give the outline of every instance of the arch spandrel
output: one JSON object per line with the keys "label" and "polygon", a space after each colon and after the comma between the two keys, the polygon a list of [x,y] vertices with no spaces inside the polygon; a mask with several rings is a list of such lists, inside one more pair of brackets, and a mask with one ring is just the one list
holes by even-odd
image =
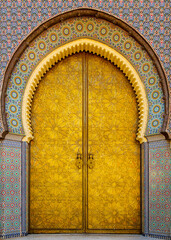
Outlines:
{"label": "arch spandrel", "polygon": [[[112,16],[98,12],[98,19],[96,10],[89,10],[89,11],[82,9],[63,14],[64,17],[62,21],[58,16],[48,21],[43,25],[42,25],[31,35],[22,43],[23,51],[19,47],[21,56],[18,62],[14,64],[14,68],[9,64],[6,73],[6,78],[10,68],[13,69],[10,74],[10,78],[8,82],[8,87],[4,85],[4,89],[7,87],[2,96],[2,102],[6,91],[7,95],[5,105],[2,103],[2,112],[5,107],[7,115],[3,122],[5,123],[5,119],[7,120],[8,129],[11,133],[24,135],[24,132],[21,115],[22,110],[21,105],[25,89],[35,69],[48,55],[55,51],[55,49],[71,42],[71,41],[80,39],[83,37],[100,42],[113,49],[124,57],[133,67],[141,80],[144,87],[148,103],[148,114],[147,127],[145,133],[146,136],[158,134],[166,130],[168,122],[168,101],[167,82],[164,86],[165,91],[164,95],[160,81],[164,79],[164,73],[160,74],[161,70],[160,63],[153,59],[155,53],[146,50],[147,42],[133,29],[122,21]],[[81,17],[78,17],[78,12],[82,12]],[[138,43],[138,41],[142,43],[143,47]],[[166,107],[165,105],[164,98],[166,98]],[[165,113],[165,120],[163,120],[163,116]],[[137,37],[132,37],[134,35]]]}

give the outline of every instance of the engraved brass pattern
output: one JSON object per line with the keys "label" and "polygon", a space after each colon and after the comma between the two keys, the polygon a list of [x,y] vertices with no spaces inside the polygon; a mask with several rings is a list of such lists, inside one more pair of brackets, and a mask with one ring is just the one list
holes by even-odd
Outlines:
{"label": "engraved brass pattern", "polygon": [[88,98],[89,103],[88,108],[89,113],[88,124],[88,141],[89,149],[93,154],[95,165],[92,169],[88,169],[88,229],[97,229],[132,230],[130,229],[140,230],[140,147],[139,142],[135,140],[136,136],[136,132],[138,125],[138,112],[135,94],[129,82],[122,72],[115,66],[106,60],[89,54],[88,59],[88,78],[89,94]]}
{"label": "engraved brass pattern", "polygon": [[75,55],[64,60],[53,67],[43,78],[35,94],[32,107],[32,122],[34,130],[34,139],[31,143],[30,185],[30,232],[38,228],[40,233],[42,229],[82,229],[82,178],[81,169],[78,169],[75,163],[78,150],[81,152],[82,144],[82,61],[82,55]]}
{"label": "engraved brass pattern", "polygon": [[41,233],[74,232],[109,232],[127,233],[140,232],[140,144],[135,140],[138,123],[138,113],[135,95],[130,83],[121,71],[110,62],[100,57],[86,53],[80,53],[67,58],[54,66],[42,79],[34,97],[32,108],[32,124],[34,132],[34,139],[31,143],[30,184],[30,232]]}

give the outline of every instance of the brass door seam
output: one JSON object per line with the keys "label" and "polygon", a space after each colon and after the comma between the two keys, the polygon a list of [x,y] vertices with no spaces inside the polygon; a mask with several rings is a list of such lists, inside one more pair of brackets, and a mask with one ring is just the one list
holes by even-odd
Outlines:
{"label": "brass door seam", "polygon": [[83,185],[83,213],[82,211],[83,219],[83,223],[82,221],[83,227],[83,231],[86,232],[87,226],[87,211],[88,213],[87,206],[87,198],[88,188],[87,190],[88,184],[88,175],[87,166],[88,148],[88,81],[87,64],[87,55],[84,51],[82,59],[82,84],[83,88],[82,95],[83,100],[82,119],[82,142],[83,168],[82,167],[83,175],[82,173],[83,181],[82,179]]}

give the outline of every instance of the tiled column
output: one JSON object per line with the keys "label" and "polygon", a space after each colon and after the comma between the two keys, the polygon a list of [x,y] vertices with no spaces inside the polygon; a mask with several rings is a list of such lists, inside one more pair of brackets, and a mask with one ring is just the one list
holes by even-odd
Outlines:
{"label": "tiled column", "polygon": [[0,142],[0,169],[1,167],[0,176],[1,183],[0,196],[1,216],[0,235],[2,238],[6,238],[19,236],[26,235],[27,231],[26,226],[26,156],[26,144],[24,144],[20,141],[4,140]]}
{"label": "tiled column", "polygon": [[169,141],[165,140],[155,141],[149,143],[149,234],[158,237],[162,237],[169,238],[170,234],[170,223],[171,219],[170,202],[170,177],[169,179],[170,169],[171,151]]}

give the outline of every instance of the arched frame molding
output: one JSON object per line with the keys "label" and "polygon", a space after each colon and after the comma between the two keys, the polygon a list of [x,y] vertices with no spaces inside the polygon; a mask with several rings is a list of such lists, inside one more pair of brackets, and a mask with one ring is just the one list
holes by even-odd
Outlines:
{"label": "arched frame molding", "polygon": [[160,77],[160,81],[162,85],[164,97],[163,98],[165,102],[165,110],[164,117],[163,126],[160,132],[165,135],[166,138],[170,138],[169,123],[170,116],[169,93],[169,86],[167,78],[165,72],[161,63],[157,55],[154,50],[139,32],[138,32],[131,26],[130,26],[122,20],[112,15],[103,12],[98,10],[85,8],[81,8],[79,9],[73,10],[58,15],[50,19],[43,23],[31,32],[28,37],[25,38],[14,53],[6,69],[0,94],[1,99],[0,116],[0,124],[1,122],[0,131],[0,138],[4,138],[8,131],[7,121],[5,111],[5,98],[8,82],[10,78],[13,71],[14,67],[18,61],[21,55],[33,40],[41,34],[45,30],[57,23],[62,22],[68,19],[81,16],[88,17],[93,17],[103,19],[116,25],[117,25],[124,30],[131,36],[141,45],[142,49],[146,50],[151,58],[157,70]]}
{"label": "arched frame molding", "polygon": [[31,123],[31,110],[32,100],[34,96],[34,93],[42,77],[54,64],[72,54],[83,51],[91,52],[91,53],[99,55],[109,60],[120,68],[126,76],[127,76],[135,91],[138,103],[139,117],[139,122],[137,136],[137,140],[141,143],[146,142],[145,133],[147,123],[148,109],[148,104],[145,90],[142,82],[138,74],[134,68],[128,60],[123,56],[115,50],[108,46],[100,42],[91,39],[83,38],[84,39],[79,39],[71,42],[59,47],[53,51],[49,54],[40,62],[32,73],[28,81],[23,98],[22,109],[22,118],[24,130],[26,135],[22,140],[28,142],[33,139],[33,135]]}

